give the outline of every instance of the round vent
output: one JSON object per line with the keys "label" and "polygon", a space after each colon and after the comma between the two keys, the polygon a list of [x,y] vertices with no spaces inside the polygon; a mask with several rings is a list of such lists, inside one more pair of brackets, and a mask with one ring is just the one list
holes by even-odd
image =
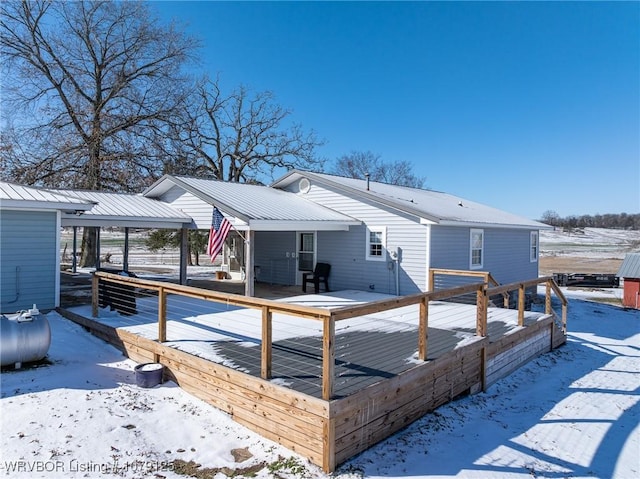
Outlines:
{"label": "round vent", "polygon": [[308,179],[306,178],[302,178],[299,182],[299,191],[302,193],[307,193],[310,189],[311,185]]}

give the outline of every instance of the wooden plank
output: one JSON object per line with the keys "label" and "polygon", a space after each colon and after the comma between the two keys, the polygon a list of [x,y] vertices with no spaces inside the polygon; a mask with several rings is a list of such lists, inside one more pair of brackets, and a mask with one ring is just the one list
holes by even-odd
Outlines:
{"label": "wooden plank", "polygon": [[219,378],[230,389],[246,390],[256,394],[260,397],[277,397],[284,404],[295,407],[314,415],[324,417],[328,417],[329,406],[327,402],[272,383],[246,374],[228,367],[221,365],[176,349],[159,344],[145,338],[140,338],[141,342],[152,345],[154,352],[162,357],[171,358],[183,367],[192,371],[196,374],[201,374],[215,378]]}
{"label": "wooden plank", "polygon": [[[467,373],[473,376],[475,368],[479,369],[479,357],[482,346],[488,340],[480,339],[471,344],[450,352],[441,359],[420,364],[396,376],[363,389],[356,393],[343,399],[331,401],[331,417],[336,419],[336,436],[340,437],[348,430],[358,427],[358,417],[366,408],[366,414],[370,419],[388,414],[392,408],[423,394],[423,388],[431,388],[438,378],[449,373],[451,369],[460,368],[461,363],[465,362],[471,370]],[[474,361],[477,366],[473,368]]]}
{"label": "wooden plank", "polygon": [[487,334],[488,305],[488,297],[486,288],[482,288],[477,290],[477,296],[476,300],[477,310],[477,314],[476,335],[484,338]]}
{"label": "wooden plank", "polygon": [[422,361],[426,361],[428,357],[428,300],[425,296],[420,303],[419,316],[418,348],[418,359]]}
{"label": "wooden plank", "polygon": [[271,378],[272,372],[272,314],[268,306],[263,306],[262,311],[262,332],[261,355],[261,378],[266,380]]}
{"label": "wooden plank", "polygon": [[166,292],[164,287],[160,287],[158,291],[158,342],[165,342],[167,339],[167,297]]}
{"label": "wooden plank", "polygon": [[522,327],[524,324],[525,302],[525,296],[526,290],[523,284],[521,284],[518,289],[518,325]]}
{"label": "wooden plank", "polygon": [[483,287],[483,283],[476,283],[442,290],[397,297],[375,301],[353,306],[348,306],[332,310],[331,315],[334,320],[338,321],[380,312],[412,305],[419,304],[425,296],[430,300],[438,300],[447,299],[473,292]]}
{"label": "wooden plank", "polygon": [[335,446],[336,442],[335,429],[335,419],[323,419],[323,460],[322,467],[325,472],[333,472],[337,466],[336,461]]}
{"label": "wooden plank", "polygon": [[250,393],[245,395],[240,391],[227,388],[222,384],[212,388],[212,381],[202,377],[197,377],[181,368],[173,361],[162,357],[163,364],[169,369],[171,374],[180,386],[188,385],[196,390],[195,395],[210,402],[215,403],[216,407],[234,416],[239,415],[252,415],[256,417],[252,421],[256,424],[278,424],[286,426],[292,437],[305,438],[301,441],[317,441],[316,446],[321,445],[322,425],[322,418],[310,415],[302,416],[299,411],[295,411],[290,407],[286,407],[275,398],[259,397]]}
{"label": "wooden plank", "polygon": [[330,400],[333,396],[335,365],[335,322],[332,317],[326,318],[323,325],[323,337],[322,380],[322,398],[325,400]]}
{"label": "wooden plank", "polygon": [[[401,404],[391,404],[386,408],[390,411],[386,414],[371,418],[370,410],[365,413],[369,420],[361,422],[361,427],[352,430],[347,434],[336,439],[336,463],[339,463],[368,448],[377,442],[384,439],[395,432],[405,427],[418,418],[447,402],[452,398],[470,389],[471,385],[479,380],[479,376],[465,375],[466,380],[447,388],[442,388],[438,391],[427,388],[421,388],[424,394],[405,397],[408,401]],[[479,366],[474,369],[479,370]]]}

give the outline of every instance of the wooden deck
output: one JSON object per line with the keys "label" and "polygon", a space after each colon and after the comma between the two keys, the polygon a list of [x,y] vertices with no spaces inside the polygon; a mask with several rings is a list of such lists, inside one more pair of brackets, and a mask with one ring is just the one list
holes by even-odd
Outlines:
{"label": "wooden deck", "polygon": [[[539,354],[562,344],[565,338],[550,313],[486,307],[486,336],[479,336],[478,306],[438,300],[419,302],[359,291],[343,291],[317,295],[301,295],[270,302],[259,302],[258,309],[237,306],[231,301],[201,299],[189,288],[189,297],[178,294],[137,296],[136,314],[126,316],[103,308],[97,316],[89,305],[73,307],[60,312],[123,350],[130,357],[139,362],[159,361],[166,366],[167,376],[188,391],[227,412],[238,422],[296,451],[328,471],[440,405],[462,394],[477,392]],[[299,316],[321,310],[334,312],[336,322]],[[328,365],[327,356],[335,358]]]}

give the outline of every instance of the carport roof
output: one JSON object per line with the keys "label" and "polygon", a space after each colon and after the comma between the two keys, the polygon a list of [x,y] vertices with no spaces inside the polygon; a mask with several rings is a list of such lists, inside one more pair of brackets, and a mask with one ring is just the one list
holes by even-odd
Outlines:
{"label": "carport roof", "polygon": [[95,203],[95,205],[91,210],[80,215],[65,212],[62,216],[62,226],[102,227],[106,226],[145,228],[168,228],[175,229],[189,226],[192,220],[189,216],[174,208],[168,204],[138,195],[118,193],[70,190],[48,190],[54,193],[79,200]]}
{"label": "carport roof", "polygon": [[94,201],[83,199],[77,197],[46,189],[27,186],[6,182],[0,182],[0,205],[2,208],[21,209],[50,209],[68,211],[72,214],[89,210],[95,205]]}

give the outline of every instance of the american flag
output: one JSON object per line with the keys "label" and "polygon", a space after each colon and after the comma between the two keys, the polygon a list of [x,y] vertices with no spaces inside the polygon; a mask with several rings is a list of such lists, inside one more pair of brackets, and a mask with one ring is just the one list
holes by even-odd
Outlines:
{"label": "american flag", "polygon": [[222,249],[225,239],[231,227],[230,222],[222,215],[218,209],[214,207],[210,232],[207,248],[207,254],[210,256],[212,264]]}

